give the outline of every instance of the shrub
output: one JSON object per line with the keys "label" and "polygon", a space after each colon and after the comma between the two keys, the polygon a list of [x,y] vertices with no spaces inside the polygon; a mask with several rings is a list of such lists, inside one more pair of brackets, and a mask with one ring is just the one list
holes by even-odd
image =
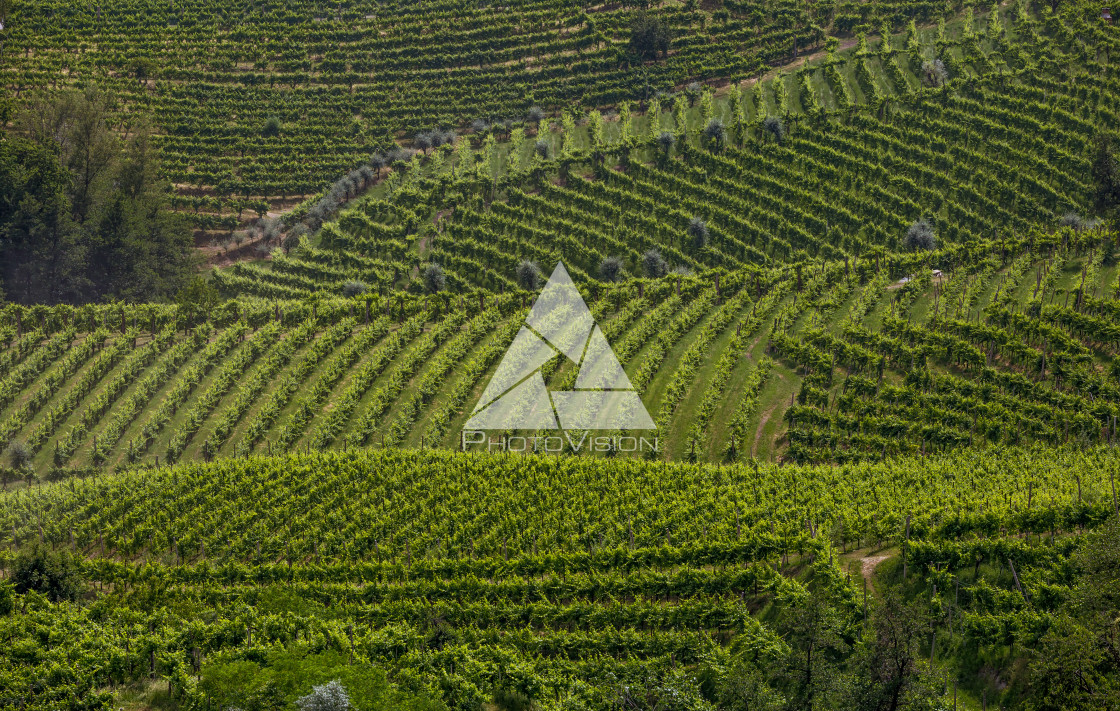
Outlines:
{"label": "shrub", "polygon": [[43,594],[53,602],[76,599],[80,591],[80,579],[76,562],[70,554],[64,551],[53,551],[40,544],[17,553],[12,569],[11,583],[18,594],[33,591]]}
{"label": "shrub", "polygon": [[357,280],[347,281],[343,286],[342,292],[345,297],[354,297],[366,293],[368,290],[368,285],[361,281]]}
{"label": "shrub", "polygon": [[645,59],[654,59],[663,55],[668,51],[672,38],[671,29],[668,23],[643,12],[636,17],[631,26],[631,34],[629,42],[629,50]]}
{"label": "shrub", "polygon": [[273,116],[268,118],[262,128],[262,135],[266,137],[271,137],[278,136],[281,131],[281,124],[279,118]]}
{"label": "shrub", "polygon": [[539,124],[543,119],[545,115],[543,110],[538,106],[533,106],[528,110],[527,117],[527,121],[534,124]]}
{"label": "shrub", "polygon": [[314,686],[311,693],[298,699],[296,703],[300,711],[348,711],[352,708],[348,693],[339,680],[335,680],[322,685]]}
{"label": "shrub", "polygon": [[905,247],[912,251],[929,251],[935,249],[936,245],[936,238],[934,230],[927,218],[921,218],[913,223],[908,229],[904,241]]}

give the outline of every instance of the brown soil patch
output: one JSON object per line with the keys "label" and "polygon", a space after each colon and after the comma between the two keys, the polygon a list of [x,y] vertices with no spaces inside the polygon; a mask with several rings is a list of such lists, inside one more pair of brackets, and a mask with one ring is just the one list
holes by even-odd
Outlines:
{"label": "brown soil patch", "polygon": [[887,555],[882,555],[878,556],[868,556],[860,559],[861,563],[861,572],[864,578],[869,582],[871,581],[875,568],[881,563],[892,556]]}

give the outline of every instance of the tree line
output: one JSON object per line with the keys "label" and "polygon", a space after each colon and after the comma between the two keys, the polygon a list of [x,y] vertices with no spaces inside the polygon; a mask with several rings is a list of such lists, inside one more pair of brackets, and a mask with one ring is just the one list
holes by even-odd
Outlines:
{"label": "tree line", "polygon": [[164,300],[176,293],[198,266],[190,231],[182,216],[169,210],[171,185],[161,177],[159,154],[150,126],[142,119],[131,129],[112,122],[111,101],[92,90],[33,95],[9,130],[0,134],[0,298],[19,303],[76,303],[119,300],[138,301]]}

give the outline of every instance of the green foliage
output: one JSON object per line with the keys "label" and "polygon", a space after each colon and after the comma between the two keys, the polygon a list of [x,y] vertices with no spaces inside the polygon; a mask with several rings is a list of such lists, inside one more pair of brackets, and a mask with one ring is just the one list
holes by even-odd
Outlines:
{"label": "green foliage", "polygon": [[929,605],[922,599],[906,599],[896,587],[887,587],[875,602],[870,619],[868,634],[851,658],[849,678],[840,693],[845,708],[880,709],[898,708],[918,710],[939,708],[943,681],[921,654],[933,628]]}
{"label": "green foliage", "polygon": [[[944,680],[928,669],[927,631],[937,625],[939,669],[953,650],[1009,635],[1024,650],[1054,622],[1053,607],[1086,595],[1081,630],[1096,618],[1103,644],[1114,618],[1116,558],[1108,476],[1116,451],[1101,449],[1003,449],[844,467],[772,465],[719,467],[589,457],[473,454],[391,449],[304,457],[230,459],[60,486],[9,499],[15,506],[0,510],[0,531],[15,527],[19,541],[37,535],[37,515],[45,510],[43,537],[95,547],[104,535],[107,555],[82,564],[93,587],[116,588],[89,606],[49,605],[39,594],[23,593],[21,625],[0,659],[21,661],[10,688],[21,694],[26,676],[50,665],[36,639],[51,628],[52,649],[84,659],[82,677],[56,676],[42,693],[66,693],[72,684],[121,683],[147,676],[153,650],[157,674],[173,682],[178,700],[264,709],[284,706],[337,678],[357,708],[438,709],[420,696],[435,695],[451,706],[487,701],[600,709],[625,696],[640,708],[776,708],[786,699],[801,706],[885,708],[895,688],[902,708],[922,708],[932,688],[941,704]],[[864,625],[857,584],[845,577],[832,536],[841,530],[901,547],[912,577],[903,599],[887,596]],[[1026,607],[1010,574],[972,580],[977,554],[989,560],[1012,559],[1033,608]],[[952,576],[962,577],[952,639],[937,608],[954,600],[928,592],[953,590]],[[1076,567],[1077,527],[1102,529]],[[1080,508],[1060,503],[1071,477],[1080,481],[1085,502]],[[200,639],[206,646],[198,687],[185,683]],[[1036,540],[1038,525],[1062,529],[1054,544]],[[175,536],[180,558],[174,565],[159,559]],[[664,492],[656,501],[642,497],[651,488]]]}
{"label": "green foliage", "polygon": [[[236,654],[214,659],[202,668],[199,689],[222,707],[236,706],[246,711],[273,709],[280,707],[324,711],[347,709],[358,711],[438,711],[446,707],[438,702],[399,690],[388,680],[384,671],[375,665],[361,663],[351,665],[345,655],[337,652],[314,652],[301,646],[272,650],[254,660],[238,659]],[[342,697],[346,698],[347,704],[329,704]],[[340,687],[343,692],[341,696],[336,692]]]}
{"label": "green foliage", "polygon": [[516,275],[517,283],[524,289],[528,291],[534,291],[539,288],[543,277],[539,267],[536,263],[530,260],[523,260],[517,265]]}
{"label": "green foliage", "polygon": [[24,441],[13,439],[8,442],[6,453],[10,466],[16,470],[22,470],[28,467],[32,458],[33,453]]}
{"label": "green foliage", "polygon": [[1102,528],[1087,539],[1075,561],[1079,573],[1076,586],[1032,656],[1030,671],[1030,687],[1032,694],[1028,701],[1029,707],[1041,711],[1055,709],[1120,709],[1120,645],[1116,633],[1120,612],[1120,518],[1113,516]]}
{"label": "green foliage", "polygon": [[33,141],[17,138],[0,141],[0,194],[7,196],[0,206],[0,286],[13,301],[54,303],[114,299],[167,299],[183,284],[196,264],[190,236],[181,217],[168,211],[167,184],[160,176],[160,160],[147,127],[141,125],[123,142],[110,126],[107,100],[92,91],[33,95],[18,121],[19,129]]}
{"label": "green foliage", "polygon": [[425,291],[430,294],[438,293],[446,288],[446,280],[441,265],[434,263],[429,263],[424,267],[421,275]]}
{"label": "green foliage", "polygon": [[631,25],[629,44],[630,51],[645,59],[655,59],[666,54],[670,47],[672,40],[672,30],[669,23],[654,15],[643,12],[636,16]]}
{"label": "green foliage", "polygon": [[1094,139],[1092,173],[1095,186],[1094,198],[1096,207],[1101,213],[1115,217],[1120,207],[1120,166],[1114,153],[1114,139],[1111,134],[1101,132]]}
{"label": "green foliage", "polygon": [[33,591],[44,595],[53,602],[76,600],[82,589],[82,581],[77,561],[66,551],[52,550],[44,546],[36,545],[20,551],[13,561],[10,582],[15,592],[21,594]]}
{"label": "green foliage", "polygon": [[280,119],[275,116],[270,116],[264,124],[261,130],[261,135],[265,137],[275,137],[280,135],[281,129]]}
{"label": "green foliage", "polygon": [[[216,457],[213,467],[148,470],[18,492],[0,506],[0,557],[36,541],[105,553],[75,564],[99,592],[92,606],[52,605],[30,590],[0,658],[6,685],[48,709],[154,673],[171,683],[176,700],[199,707],[193,663],[216,701],[248,709],[284,707],[338,678],[358,705],[362,679],[389,672],[410,699],[427,692],[458,708],[756,708],[936,708],[954,672],[972,684],[971,657],[1017,677],[1000,702],[1016,702],[1024,675],[1037,708],[1096,708],[1115,696],[1115,552],[1092,532],[1110,515],[1120,339],[1111,273],[1114,234],[1090,235],[1089,202],[1108,196],[1116,159],[1093,134],[1116,101],[1104,57],[1115,43],[1070,12],[966,41],[938,37],[946,72],[925,82],[917,23],[909,22],[908,55],[868,54],[868,21],[890,28],[941,10],[924,3],[819,9],[782,2],[770,9],[728,1],[711,27],[697,4],[656,10],[669,31],[708,33],[680,39],[663,63],[626,44],[636,13],[606,5],[592,14],[480,8],[463,35],[446,28],[441,10],[396,8],[362,19],[345,2],[322,19],[314,69],[261,46],[257,79],[217,43],[208,73],[259,86],[234,113],[217,80],[198,90],[180,79],[199,70],[132,58],[117,76],[145,78],[145,102],[181,91],[162,131],[172,174],[238,197],[194,203],[203,214],[221,204],[266,210],[269,189],[319,184],[370,157],[362,128],[413,136],[428,156],[381,152],[318,196],[281,245],[290,251],[309,227],[326,226],[290,256],[216,271],[213,283],[241,300],[222,306],[204,283],[186,284],[178,309],[137,306],[3,310],[0,322],[0,438],[25,438],[34,457],[137,464],[153,453]],[[669,440],[660,456],[715,459],[718,445],[740,466],[722,468],[590,457],[457,456],[442,452],[522,322],[524,293],[562,257],[626,367]],[[54,238],[56,265],[74,271],[78,236],[115,234],[159,174],[138,138],[116,172],[98,169],[120,127],[95,96],[36,106],[40,128],[0,142],[9,225]],[[830,58],[732,96],[729,136],[717,124],[720,107],[699,81],[760,74],[831,31],[859,34],[857,59]],[[504,174],[487,174],[498,144],[446,146],[462,117],[520,115],[531,101],[562,110],[558,157],[547,126],[514,128]],[[871,607],[867,624],[834,549],[897,546],[910,578]],[[693,83],[674,102],[674,132],[635,131],[630,99]],[[57,71],[53,48],[33,45],[12,68],[38,82]],[[270,460],[222,456],[378,444],[386,451]],[[573,106],[619,106],[618,141],[594,113],[585,151]],[[339,57],[334,26],[375,29],[387,17],[393,23]],[[402,48],[424,36],[425,97],[407,90],[418,61]],[[359,282],[413,293],[342,300]],[[227,7],[192,13],[193,28],[223,27]],[[51,116],[94,117],[56,142]],[[307,129],[260,140],[263,117]],[[343,206],[393,165],[378,196]],[[745,463],[754,450],[781,456],[784,467]],[[77,78],[95,50],[65,57]],[[260,10],[256,33],[269,38],[270,10]],[[527,57],[547,82],[520,76]],[[575,369],[544,371],[572,387]],[[43,13],[38,26],[57,29],[60,15]],[[220,142],[191,125],[224,127]],[[130,33],[111,8],[106,26]],[[1069,81],[1070,56],[1087,70]],[[116,248],[98,269],[122,264]],[[51,283],[32,270],[25,287]],[[180,336],[181,324],[214,323]],[[626,268],[649,278],[628,284]]]}
{"label": "green foliage", "polygon": [[200,276],[196,276],[187,283],[176,295],[176,303],[180,312],[186,323],[192,325],[212,310],[218,303],[220,297],[210,282]]}
{"label": "green foliage", "polygon": [[624,266],[622,262],[618,257],[612,256],[608,256],[600,263],[599,270],[599,278],[605,282],[616,282],[622,279],[624,274]]}
{"label": "green foliage", "polygon": [[0,583],[0,617],[10,614],[15,608],[14,590],[10,583]]}

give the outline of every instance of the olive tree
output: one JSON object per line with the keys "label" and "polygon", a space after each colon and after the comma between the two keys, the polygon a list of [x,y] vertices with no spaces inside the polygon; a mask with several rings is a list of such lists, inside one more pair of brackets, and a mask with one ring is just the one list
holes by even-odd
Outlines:
{"label": "olive tree", "polygon": [[1071,228],[1076,231],[1080,231],[1084,229],[1086,224],[1086,219],[1076,212],[1070,212],[1063,214],[1059,219],[1059,227]]}
{"label": "olive tree", "polygon": [[722,120],[713,117],[708,123],[703,132],[705,139],[718,151],[722,151],[726,144],[727,140],[727,136],[726,129]]}
{"label": "olive tree", "polygon": [[10,465],[13,469],[20,470],[25,469],[29,465],[33,455],[27,444],[20,440],[12,439],[7,446],[7,453]]}
{"label": "olive tree", "polygon": [[647,277],[652,278],[659,278],[664,276],[668,271],[669,265],[657,249],[651,249],[642,254],[642,266]]}
{"label": "olive tree", "polygon": [[608,256],[601,261],[599,268],[599,275],[601,280],[605,282],[618,282],[624,277],[624,267],[621,259],[615,256]]}
{"label": "olive tree", "polygon": [[446,286],[446,280],[441,265],[434,263],[430,263],[423,268],[422,279],[426,293],[436,293],[444,290]]}
{"label": "olive tree", "polygon": [[433,138],[431,133],[427,132],[423,132],[416,134],[412,142],[416,149],[426,152],[433,146]]}
{"label": "olive tree", "polygon": [[786,128],[783,121],[779,117],[773,116],[767,116],[763,122],[763,129],[765,133],[771,136],[774,140],[780,144],[786,135]]}
{"label": "olive tree", "polygon": [[904,241],[905,247],[912,251],[930,251],[936,248],[936,236],[933,226],[927,218],[921,218],[910,225],[905,236]]}
{"label": "olive tree", "polygon": [[350,280],[343,285],[342,292],[345,297],[354,297],[366,293],[368,290],[368,285],[359,280]]}
{"label": "olive tree", "polygon": [[705,222],[701,217],[693,217],[688,225],[687,232],[690,239],[693,250],[699,250],[708,245],[710,234]]}
{"label": "olive tree", "polygon": [[266,137],[274,137],[279,135],[281,131],[281,124],[279,119],[274,116],[267,117],[267,119],[262,128],[262,135]]}
{"label": "olive tree", "polygon": [[530,260],[522,260],[518,265],[516,269],[516,279],[519,285],[524,289],[528,291],[534,291],[539,287],[542,275],[539,266],[534,262]]}
{"label": "olive tree", "polygon": [[302,239],[308,232],[307,227],[301,223],[291,228],[283,238],[281,242],[281,246],[286,255],[298,247]]}
{"label": "olive tree", "polygon": [[658,135],[657,142],[659,147],[663,153],[664,158],[668,158],[676,142],[676,138],[674,134],[668,131],[663,131]]}
{"label": "olive tree", "polygon": [[949,73],[942,60],[938,59],[924,61],[921,68],[921,75],[924,83],[932,87],[942,87],[949,78]]}

